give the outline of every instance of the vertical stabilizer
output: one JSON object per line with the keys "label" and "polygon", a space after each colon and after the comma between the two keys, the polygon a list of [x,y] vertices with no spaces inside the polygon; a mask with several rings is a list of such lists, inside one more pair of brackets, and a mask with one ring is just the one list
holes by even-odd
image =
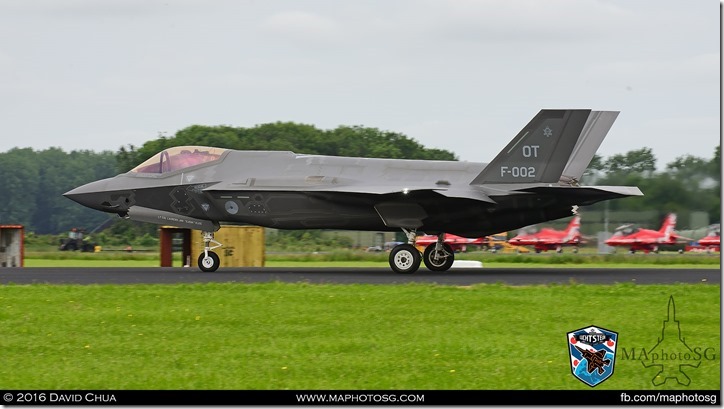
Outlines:
{"label": "vertical stabilizer", "polygon": [[619,113],[618,111],[592,111],[585,124],[566,166],[563,171],[560,180],[561,183],[575,183],[579,182],[584,172],[587,168],[608,132],[615,121]]}
{"label": "vertical stabilizer", "polygon": [[504,183],[558,183],[571,155],[588,120],[591,110],[541,110],[515,137],[483,170],[470,184]]}
{"label": "vertical stabilizer", "polygon": [[568,241],[572,240],[580,234],[580,216],[576,214],[570,222],[565,232],[564,241]]}
{"label": "vertical stabilizer", "polygon": [[676,214],[670,212],[666,217],[659,231],[661,233],[663,233],[666,240],[669,240],[675,228],[676,224]]}

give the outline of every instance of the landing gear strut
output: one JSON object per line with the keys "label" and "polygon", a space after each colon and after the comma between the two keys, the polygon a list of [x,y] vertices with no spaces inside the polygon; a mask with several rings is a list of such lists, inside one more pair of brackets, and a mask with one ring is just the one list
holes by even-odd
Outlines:
{"label": "landing gear strut", "polygon": [[[204,252],[199,255],[198,262],[199,268],[204,272],[214,272],[220,267],[220,257],[214,252],[212,250],[222,246],[218,241],[214,240],[214,232],[203,232],[204,248]],[[213,243],[213,248],[211,245]]]}

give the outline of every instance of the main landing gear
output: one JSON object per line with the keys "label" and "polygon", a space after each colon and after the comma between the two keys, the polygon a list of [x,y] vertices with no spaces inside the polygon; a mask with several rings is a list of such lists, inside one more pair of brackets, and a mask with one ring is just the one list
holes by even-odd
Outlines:
{"label": "main landing gear", "polygon": [[[214,232],[203,232],[204,248],[204,252],[199,255],[198,262],[199,268],[204,272],[214,272],[220,267],[220,257],[214,252],[212,250],[222,246],[218,241],[214,240]],[[212,242],[215,246],[211,247]]]}
{"label": "main landing gear", "polygon": [[436,242],[427,246],[422,255],[419,250],[415,247],[416,231],[403,229],[404,233],[407,235],[408,243],[395,246],[392,250],[389,257],[389,264],[393,271],[402,274],[412,274],[418,270],[422,261],[429,270],[439,272],[448,270],[452,265],[454,261],[454,253],[450,245],[444,243],[444,233],[439,234]]}

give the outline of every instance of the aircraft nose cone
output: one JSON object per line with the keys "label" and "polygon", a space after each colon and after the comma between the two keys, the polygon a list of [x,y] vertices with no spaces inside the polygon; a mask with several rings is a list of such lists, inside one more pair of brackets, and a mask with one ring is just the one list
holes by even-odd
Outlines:
{"label": "aircraft nose cone", "polygon": [[102,189],[99,189],[98,182],[93,182],[77,187],[63,194],[66,197],[86,207],[95,208],[101,203],[97,199]]}
{"label": "aircraft nose cone", "polygon": [[95,209],[108,212],[113,212],[113,210],[102,204],[108,201],[107,185],[106,180],[100,180],[83,185],[69,191],[62,195],[84,206]]}

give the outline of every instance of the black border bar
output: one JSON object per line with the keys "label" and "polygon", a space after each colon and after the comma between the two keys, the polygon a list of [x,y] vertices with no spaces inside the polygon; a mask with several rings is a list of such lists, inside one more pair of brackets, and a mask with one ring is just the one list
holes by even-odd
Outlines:
{"label": "black border bar", "polygon": [[25,406],[64,405],[68,406],[139,405],[209,406],[222,405],[245,406],[262,406],[266,405],[285,406],[309,405],[320,406],[380,405],[393,406],[453,406],[464,405],[485,406],[526,405],[530,406],[553,405],[597,406],[602,405],[711,405],[722,406],[720,390],[590,390],[385,390],[165,390],[0,390],[0,405],[11,406]]}

